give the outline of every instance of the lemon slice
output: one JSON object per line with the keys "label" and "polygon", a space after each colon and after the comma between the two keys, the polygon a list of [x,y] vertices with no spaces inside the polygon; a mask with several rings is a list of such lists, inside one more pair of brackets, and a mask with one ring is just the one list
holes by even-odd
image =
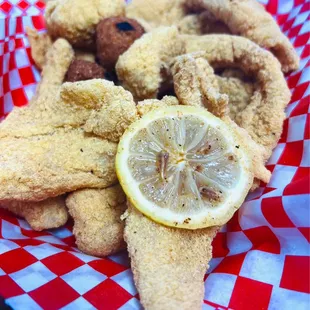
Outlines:
{"label": "lemon slice", "polygon": [[139,210],[148,217],[159,223],[169,226],[191,229],[195,229],[224,224],[228,221],[243,202],[253,182],[252,164],[251,159],[237,134],[231,126],[204,109],[191,106],[172,106],[159,109],[148,113],[139,120],[131,124],[120,140],[116,160],[116,169],[119,180],[130,202]]}

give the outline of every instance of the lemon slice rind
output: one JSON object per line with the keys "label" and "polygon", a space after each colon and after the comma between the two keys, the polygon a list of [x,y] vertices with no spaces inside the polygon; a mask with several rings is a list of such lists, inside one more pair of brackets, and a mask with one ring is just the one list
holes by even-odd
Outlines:
{"label": "lemon slice rind", "polygon": [[[116,170],[119,181],[129,200],[138,210],[151,219],[167,226],[190,229],[196,229],[225,224],[231,218],[234,213],[241,205],[251,187],[253,181],[252,164],[251,159],[242,140],[236,131],[224,121],[216,117],[204,109],[190,106],[171,106],[158,109],[148,113],[140,119],[129,126],[120,141],[116,157]],[[146,128],[155,120],[164,118],[187,117],[198,117],[207,123],[210,128],[214,128],[220,131],[228,147],[226,151],[232,153],[238,160],[238,167],[240,171],[239,177],[236,183],[230,188],[222,188],[225,193],[225,198],[223,202],[213,208],[201,208],[179,213],[169,208],[164,208],[149,200],[142,192],[137,181],[133,176],[128,164],[129,159],[132,155],[130,151],[130,145],[135,136],[141,129]],[[221,189],[222,185],[217,184]]]}

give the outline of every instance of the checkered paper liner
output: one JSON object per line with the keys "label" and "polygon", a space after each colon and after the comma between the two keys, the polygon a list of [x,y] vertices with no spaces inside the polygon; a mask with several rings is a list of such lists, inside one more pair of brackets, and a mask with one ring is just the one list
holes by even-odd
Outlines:
{"label": "checkered paper liner", "polygon": [[[291,40],[301,58],[300,70],[287,76],[287,81],[292,93],[292,99],[286,111],[287,115],[282,136],[268,163],[268,167],[273,173],[271,181],[248,196],[247,200],[233,218],[218,234],[213,242],[214,250],[210,268],[205,277],[206,288],[203,309],[244,309],[301,310],[310,308],[309,267],[310,217],[309,213],[310,193],[309,177],[310,155],[310,114],[309,101],[310,57],[309,32],[310,28],[309,15],[310,10],[309,2],[300,0],[262,1],[268,11],[273,14],[285,33]],[[138,293],[134,286],[127,253],[123,252],[104,259],[100,259],[80,253],[76,248],[72,234],[72,223],[60,229],[38,233],[33,231],[24,220],[19,219],[0,209],[0,293],[14,309],[30,310],[43,309],[141,309]],[[4,118],[15,106],[25,106],[33,94],[40,76],[31,59],[29,43],[25,34],[25,27],[29,26],[44,31],[43,2],[34,0],[22,1],[15,0],[7,1],[0,1],[0,117]]]}

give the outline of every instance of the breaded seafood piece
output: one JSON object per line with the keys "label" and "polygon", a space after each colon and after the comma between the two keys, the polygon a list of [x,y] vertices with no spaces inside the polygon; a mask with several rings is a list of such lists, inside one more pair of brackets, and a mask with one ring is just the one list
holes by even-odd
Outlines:
{"label": "breaded seafood piece", "polygon": [[176,57],[171,71],[172,71],[175,92],[182,105],[190,105],[207,108],[212,114],[221,118],[228,113],[228,95],[220,93],[218,83],[212,67],[209,65],[208,61],[203,58],[203,53],[198,53],[194,54],[188,54]]}
{"label": "breaded seafood piece", "polygon": [[117,180],[114,167],[114,159],[117,147],[115,143],[91,135],[87,136],[82,128],[55,128],[54,132],[50,132],[47,134],[38,134],[33,136],[16,138],[9,137],[0,139],[0,200],[38,201],[53,197],[82,188],[103,188],[115,184]]}
{"label": "breaded seafood piece", "polygon": [[125,214],[126,221],[124,237],[127,243],[129,255],[131,259],[131,267],[133,272],[135,283],[140,295],[141,302],[145,309],[169,309],[173,310],[186,309],[190,310],[197,309],[201,309],[204,293],[204,276],[209,266],[208,264],[212,257],[212,241],[218,231],[217,227],[195,230],[176,229],[164,226],[154,222],[149,219],[130,205],[128,210]]}
{"label": "breaded seafood piece", "polygon": [[136,40],[126,52],[120,56],[116,65],[116,71],[118,76],[125,88],[129,90],[134,96],[136,100],[151,99],[156,98],[160,85],[167,80],[170,73],[169,65],[173,58],[184,53],[183,40],[181,40],[176,27],[160,27],[151,32],[144,34],[140,39]]}
{"label": "breaded seafood piece", "polygon": [[176,25],[186,14],[185,10],[184,5],[185,0],[160,0],[156,1],[148,0],[133,0],[125,7],[126,13],[126,17],[132,18],[138,21],[143,25],[149,25],[145,27],[147,31],[162,26],[169,26]]}
{"label": "breaded seafood piece", "polygon": [[27,27],[26,26],[26,31],[29,41],[31,48],[31,56],[37,66],[41,71],[45,63],[45,57],[47,52],[52,45],[52,40],[48,33],[40,33],[40,34],[34,29]]}
{"label": "breaded seafood piece", "polygon": [[42,73],[42,77],[35,94],[28,106],[19,108],[15,107],[11,113],[7,117],[0,125],[0,138],[11,137],[30,137],[36,135],[40,135],[53,133],[56,128],[71,126],[77,127],[84,124],[90,112],[86,108],[76,105],[70,104],[64,104],[58,100],[60,88],[63,82],[65,75],[74,56],[72,48],[66,40],[58,38],[49,50],[46,56],[46,63],[43,68]]}
{"label": "breaded seafood piece", "polygon": [[66,103],[74,102],[74,104],[81,107],[85,106],[92,110],[84,126],[84,131],[91,133],[91,132],[101,137],[114,142],[118,142],[120,138],[129,125],[138,118],[136,106],[131,94],[120,86],[115,86],[112,82],[99,79],[92,79],[92,80],[80,82],[63,84],[60,94],[61,99]]}
{"label": "breaded seafood piece", "polygon": [[47,2],[45,16],[48,32],[53,38],[57,38],[61,37],[67,39],[74,47],[86,47],[93,48],[95,31],[96,26],[101,19],[114,16],[120,16],[124,15],[125,9],[125,1],[121,0],[52,0]]}
{"label": "breaded seafood piece", "polygon": [[269,157],[272,150],[276,145],[280,137],[285,116],[284,110],[290,100],[291,95],[282,72],[280,64],[276,58],[269,52],[261,48],[256,44],[245,38],[236,36],[224,35],[207,35],[203,36],[183,36],[186,47],[186,52],[190,53],[204,50],[204,56],[213,68],[232,67],[236,67],[242,70],[246,74],[254,77],[258,86],[250,102],[244,110],[239,113],[238,118],[238,124],[248,132],[255,142],[265,147],[269,152]]}
{"label": "breaded seafood piece", "polygon": [[65,205],[65,196],[59,196],[54,198],[50,198],[39,202],[33,202],[11,201],[0,201],[0,208],[8,210],[16,215],[24,218],[29,224],[33,230],[38,231],[60,227],[66,223],[68,219],[68,213],[67,209]]}
{"label": "breaded seafood piece", "polygon": [[66,204],[74,221],[73,234],[75,235],[77,247],[86,254],[102,257],[110,255],[126,248],[125,243],[123,239],[124,223],[120,218],[126,209],[126,197],[120,185],[116,185],[105,189],[84,189],[71,193],[66,200]]}
{"label": "breaded seafood piece", "polygon": [[[36,95],[31,104],[27,107],[14,109],[7,118],[0,125],[0,193],[0,200],[39,201],[81,188],[103,188],[115,184],[117,180],[114,167],[114,160],[117,144],[86,132],[83,127],[87,120],[104,113],[100,110],[108,108],[104,104],[110,104],[115,107],[122,104],[121,95],[124,100],[124,107],[131,106],[133,113],[137,113],[134,102],[130,101],[131,95],[120,87],[116,87],[112,82],[101,80],[79,82],[77,89],[82,91],[77,93],[82,96],[78,101],[78,96],[73,96],[74,91],[69,91],[74,82],[65,84],[60,92],[60,87],[66,71],[73,57],[73,51],[67,41],[59,39],[53,45],[47,56],[47,62],[43,69],[43,76]],[[110,117],[120,121],[113,123],[113,119],[109,120],[109,129],[105,133],[105,138],[113,136],[113,132],[117,130],[112,124],[125,130],[125,122],[129,123],[126,117],[133,117],[128,110],[124,112],[122,108],[114,110]],[[53,74],[52,68],[59,70]],[[117,111],[121,111],[122,115],[117,115]],[[97,114],[92,114],[94,107]],[[122,130],[118,129],[118,135]]]}
{"label": "breaded seafood piece", "polygon": [[264,8],[264,7],[255,0],[190,0],[185,4],[189,7],[194,6],[209,11],[217,19],[227,25],[232,34],[243,36],[253,41],[262,47],[270,50],[279,60],[282,66],[282,71],[287,72],[298,69],[299,65],[299,58],[288,38],[284,35],[276,22],[273,18]]}

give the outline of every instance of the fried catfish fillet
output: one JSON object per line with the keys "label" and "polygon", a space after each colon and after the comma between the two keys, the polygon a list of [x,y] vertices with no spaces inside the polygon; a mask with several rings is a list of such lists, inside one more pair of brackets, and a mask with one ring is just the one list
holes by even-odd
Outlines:
{"label": "fried catfish fillet", "polygon": [[48,199],[38,202],[34,202],[8,201],[0,201],[0,208],[8,210],[16,215],[24,218],[29,224],[33,230],[37,231],[41,231],[46,229],[57,228],[63,225],[67,222],[68,218],[68,214],[67,209],[65,203],[65,196],[59,196],[57,197]]}
{"label": "fried catfish fillet", "polygon": [[31,48],[31,55],[36,65],[39,69],[42,69],[44,65],[45,64],[47,51],[51,48],[52,44],[52,40],[50,36],[46,33],[39,34],[36,30],[28,27],[27,26],[26,31],[29,41]]}
{"label": "fried catfish fillet", "polygon": [[[119,135],[125,130],[125,124],[121,130],[119,121],[128,122],[127,117],[135,117],[137,112],[131,95],[111,82],[103,80],[95,80],[79,82],[77,86],[73,83],[66,83],[60,91],[60,87],[66,71],[62,66],[68,67],[73,55],[72,47],[64,40],[59,38],[54,44],[47,56],[47,62],[43,70],[42,81],[38,88],[38,92],[28,108],[16,108],[0,126],[0,171],[0,200],[39,201],[81,188],[103,188],[115,184],[117,180],[114,167],[114,160],[117,144],[105,138],[116,139],[115,132]],[[104,131],[91,126],[93,120],[103,114],[108,119],[107,113],[102,110],[109,111],[109,104],[115,107],[125,101],[126,112],[121,108],[110,117],[109,127]],[[91,94],[93,101],[86,101],[80,100],[72,101],[76,88],[84,90],[78,94]],[[83,125],[90,127],[89,132],[84,131]],[[53,72],[53,68],[58,68],[60,72]],[[122,118],[117,112],[123,113]],[[96,112],[92,111],[96,106]],[[100,137],[100,133],[105,137]]]}
{"label": "fried catfish fillet", "polygon": [[176,27],[160,27],[151,32],[144,34],[142,37],[135,41],[127,51],[119,57],[116,67],[117,74],[126,89],[130,90],[134,97],[138,100],[149,99],[153,99],[157,96],[160,86],[167,81],[170,74],[170,63],[173,59],[175,57],[184,53],[184,44],[180,37]]}
{"label": "fried catfish fillet", "polygon": [[282,33],[280,28],[271,15],[266,11],[262,5],[255,0],[190,0],[185,3],[189,8],[193,7],[206,10],[214,16],[214,18],[227,25],[231,33],[245,37],[251,40],[260,46],[269,49],[279,60],[282,66],[282,71],[287,72],[298,69],[299,65],[299,58],[288,38]]}
{"label": "fried catfish fillet", "polygon": [[120,185],[116,185],[105,189],[85,189],[73,192],[66,198],[66,204],[74,221],[73,233],[75,236],[77,245],[80,250],[87,254],[102,257],[118,252],[126,247],[125,243],[123,239],[124,223],[120,218],[126,209],[126,197]]}
{"label": "fried catfish fillet", "polygon": [[218,231],[217,227],[189,231],[191,230],[169,228],[154,222],[149,219],[130,205],[125,215],[126,221],[124,237],[127,243],[129,255],[131,259],[131,266],[142,305],[147,309],[186,309],[190,310],[195,309],[200,309],[204,294],[204,276],[209,266],[208,264],[212,257],[212,241]]}
{"label": "fried catfish fillet", "polygon": [[89,135],[86,135],[82,128],[74,129],[60,128],[46,134],[16,138],[9,137],[0,139],[0,200],[4,200],[39,201],[81,188],[90,187],[99,188],[103,188],[116,183],[116,176],[114,170],[114,159],[117,145],[104,139]]}

